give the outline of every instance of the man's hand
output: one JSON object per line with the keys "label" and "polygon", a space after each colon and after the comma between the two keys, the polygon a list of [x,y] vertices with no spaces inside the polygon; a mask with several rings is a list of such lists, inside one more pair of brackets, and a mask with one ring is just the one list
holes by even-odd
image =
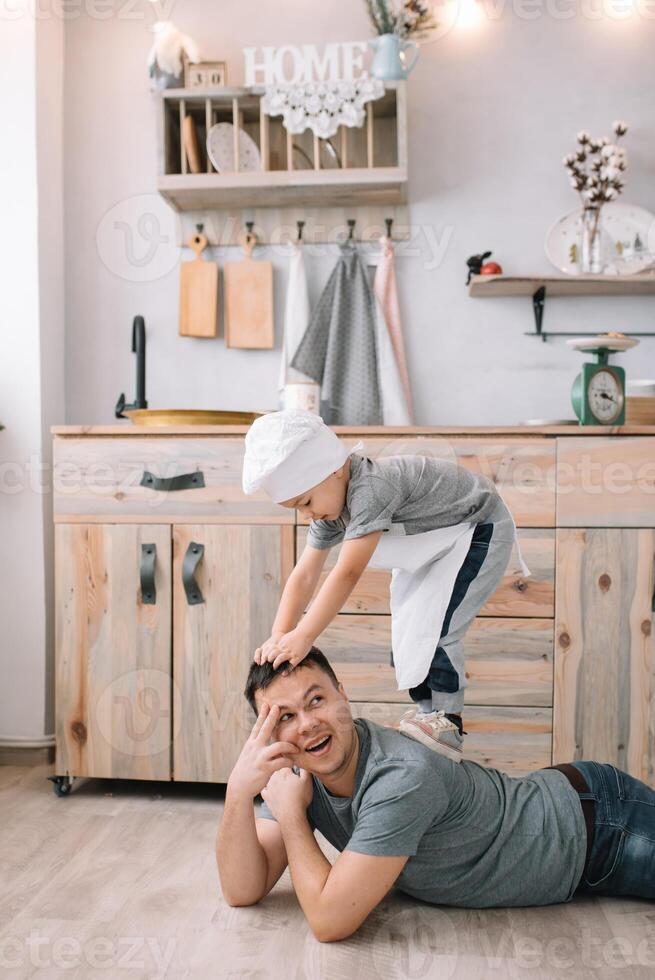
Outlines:
{"label": "man's hand", "polygon": [[279,717],[279,708],[276,704],[271,707],[264,702],[248,739],[243,748],[228,780],[228,787],[236,793],[247,795],[253,799],[268,783],[272,775],[285,768],[289,769],[293,764],[293,757],[300,749],[291,742],[279,741],[269,744]]}
{"label": "man's hand", "polygon": [[313,796],[313,783],[311,775],[308,771],[301,769],[299,776],[289,769],[283,769],[273,774],[265,788],[262,789],[261,794],[272,813],[282,826],[288,817],[304,816]]}

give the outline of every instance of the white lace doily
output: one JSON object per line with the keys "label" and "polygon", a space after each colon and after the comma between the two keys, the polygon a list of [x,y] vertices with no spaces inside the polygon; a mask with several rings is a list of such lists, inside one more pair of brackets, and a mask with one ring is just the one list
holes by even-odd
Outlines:
{"label": "white lace doily", "polygon": [[352,81],[318,82],[293,85],[269,85],[262,99],[263,110],[270,116],[282,115],[285,128],[292,135],[300,134],[309,127],[317,137],[325,139],[335,134],[340,126],[361,127],[364,121],[366,103],[379,98],[384,94],[384,84],[380,79],[364,78]]}

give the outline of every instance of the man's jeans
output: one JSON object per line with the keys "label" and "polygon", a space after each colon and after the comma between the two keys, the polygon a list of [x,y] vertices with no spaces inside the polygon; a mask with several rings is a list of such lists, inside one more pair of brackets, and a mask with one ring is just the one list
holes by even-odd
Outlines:
{"label": "man's jeans", "polygon": [[595,802],[595,826],[593,848],[577,890],[598,895],[626,895],[655,899],[655,791],[642,782],[611,765],[588,761],[572,763],[582,774],[590,790],[590,794],[580,794],[581,798],[592,798]]}

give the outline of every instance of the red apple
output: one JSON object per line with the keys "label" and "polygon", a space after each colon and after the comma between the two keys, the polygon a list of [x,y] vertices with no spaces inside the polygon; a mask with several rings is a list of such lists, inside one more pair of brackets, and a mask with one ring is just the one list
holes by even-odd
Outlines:
{"label": "red apple", "polygon": [[486,262],[481,266],[480,273],[482,275],[495,275],[502,274],[503,271],[501,266],[495,262]]}

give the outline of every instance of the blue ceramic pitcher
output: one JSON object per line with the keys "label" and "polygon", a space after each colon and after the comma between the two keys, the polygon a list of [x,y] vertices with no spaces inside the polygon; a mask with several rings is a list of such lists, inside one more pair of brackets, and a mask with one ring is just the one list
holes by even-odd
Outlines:
{"label": "blue ceramic pitcher", "polygon": [[[368,41],[375,53],[371,70],[372,76],[379,79],[388,80],[401,80],[406,79],[412,70],[417,60],[419,52],[418,45],[413,41],[401,39],[397,34],[387,33]],[[413,51],[413,56],[408,60],[405,54],[409,51]]]}

